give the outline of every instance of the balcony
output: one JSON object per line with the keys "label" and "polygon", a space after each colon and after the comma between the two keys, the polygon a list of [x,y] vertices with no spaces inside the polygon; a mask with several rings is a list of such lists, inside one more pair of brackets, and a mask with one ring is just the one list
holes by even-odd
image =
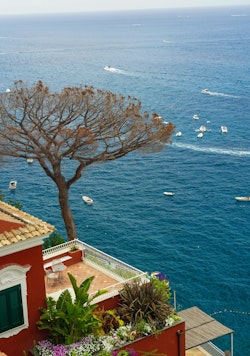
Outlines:
{"label": "balcony", "polygon": [[[53,260],[60,260],[65,265],[65,269],[61,274],[60,279],[54,283],[49,282],[45,276],[46,295],[57,299],[63,290],[68,289],[73,294],[73,290],[69,279],[67,273],[71,273],[76,279],[78,285],[84,280],[92,276],[96,276],[91,284],[90,295],[95,293],[98,289],[105,289],[107,292],[94,301],[97,302],[116,296],[124,283],[136,279],[147,279],[147,273],[139,270],[103,252],[89,245],[78,240],[73,240],[45,250],[43,250],[43,259],[45,268],[49,268],[53,265]],[[72,248],[76,251],[71,253]]]}

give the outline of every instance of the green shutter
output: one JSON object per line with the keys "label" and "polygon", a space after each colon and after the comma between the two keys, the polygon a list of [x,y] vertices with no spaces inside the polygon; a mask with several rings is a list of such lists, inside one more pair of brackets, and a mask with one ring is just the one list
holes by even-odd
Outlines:
{"label": "green shutter", "polygon": [[21,290],[21,285],[16,285],[16,286],[0,291],[0,316],[1,314],[0,323],[0,333],[11,329],[23,324],[24,323],[23,310]]}

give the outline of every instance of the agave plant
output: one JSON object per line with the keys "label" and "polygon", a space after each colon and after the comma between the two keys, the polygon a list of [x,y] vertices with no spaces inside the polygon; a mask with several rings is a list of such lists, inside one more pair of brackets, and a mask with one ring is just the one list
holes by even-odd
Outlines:
{"label": "agave plant", "polygon": [[95,277],[91,277],[83,281],[80,286],[77,286],[75,277],[69,273],[68,273],[75,295],[74,301],[70,293],[67,289],[61,293],[57,301],[56,301],[51,297],[46,298],[47,308],[40,308],[41,316],[37,324],[40,330],[49,330],[49,338],[52,343],[56,344],[63,343],[67,345],[77,341],[90,334],[95,332],[100,326],[100,320],[95,316],[93,312],[97,305],[91,303],[95,297],[107,292],[103,290],[98,291],[97,293],[90,298],[88,292],[92,281]]}
{"label": "agave plant", "polygon": [[143,321],[151,325],[155,330],[160,329],[164,325],[167,318],[171,313],[173,311],[167,299],[165,290],[160,288],[156,288],[154,281],[155,280],[151,280],[143,283],[139,281],[135,281],[131,283],[125,283],[123,287],[120,291],[121,302],[120,303],[120,307],[123,313],[128,316],[133,326]]}

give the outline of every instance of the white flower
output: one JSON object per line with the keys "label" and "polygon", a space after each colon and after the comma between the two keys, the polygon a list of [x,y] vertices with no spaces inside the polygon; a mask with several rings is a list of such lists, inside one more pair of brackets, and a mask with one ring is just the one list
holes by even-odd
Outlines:
{"label": "white flower", "polygon": [[175,322],[175,321],[172,317],[168,317],[165,322],[165,326],[169,326],[169,327],[173,325]]}

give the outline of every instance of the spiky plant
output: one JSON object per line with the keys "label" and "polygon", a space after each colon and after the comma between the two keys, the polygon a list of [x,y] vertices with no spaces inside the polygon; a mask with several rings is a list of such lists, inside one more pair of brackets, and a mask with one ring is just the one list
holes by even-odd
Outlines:
{"label": "spiky plant", "polygon": [[173,311],[170,305],[166,299],[166,293],[162,289],[156,288],[153,280],[143,283],[139,281],[135,281],[131,283],[125,283],[120,293],[121,300],[120,307],[123,313],[130,319],[132,324],[135,325],[140,322],[144,321],[148,323],[156,329],[158,329],[163,326],[166,319],[171,313]]}

